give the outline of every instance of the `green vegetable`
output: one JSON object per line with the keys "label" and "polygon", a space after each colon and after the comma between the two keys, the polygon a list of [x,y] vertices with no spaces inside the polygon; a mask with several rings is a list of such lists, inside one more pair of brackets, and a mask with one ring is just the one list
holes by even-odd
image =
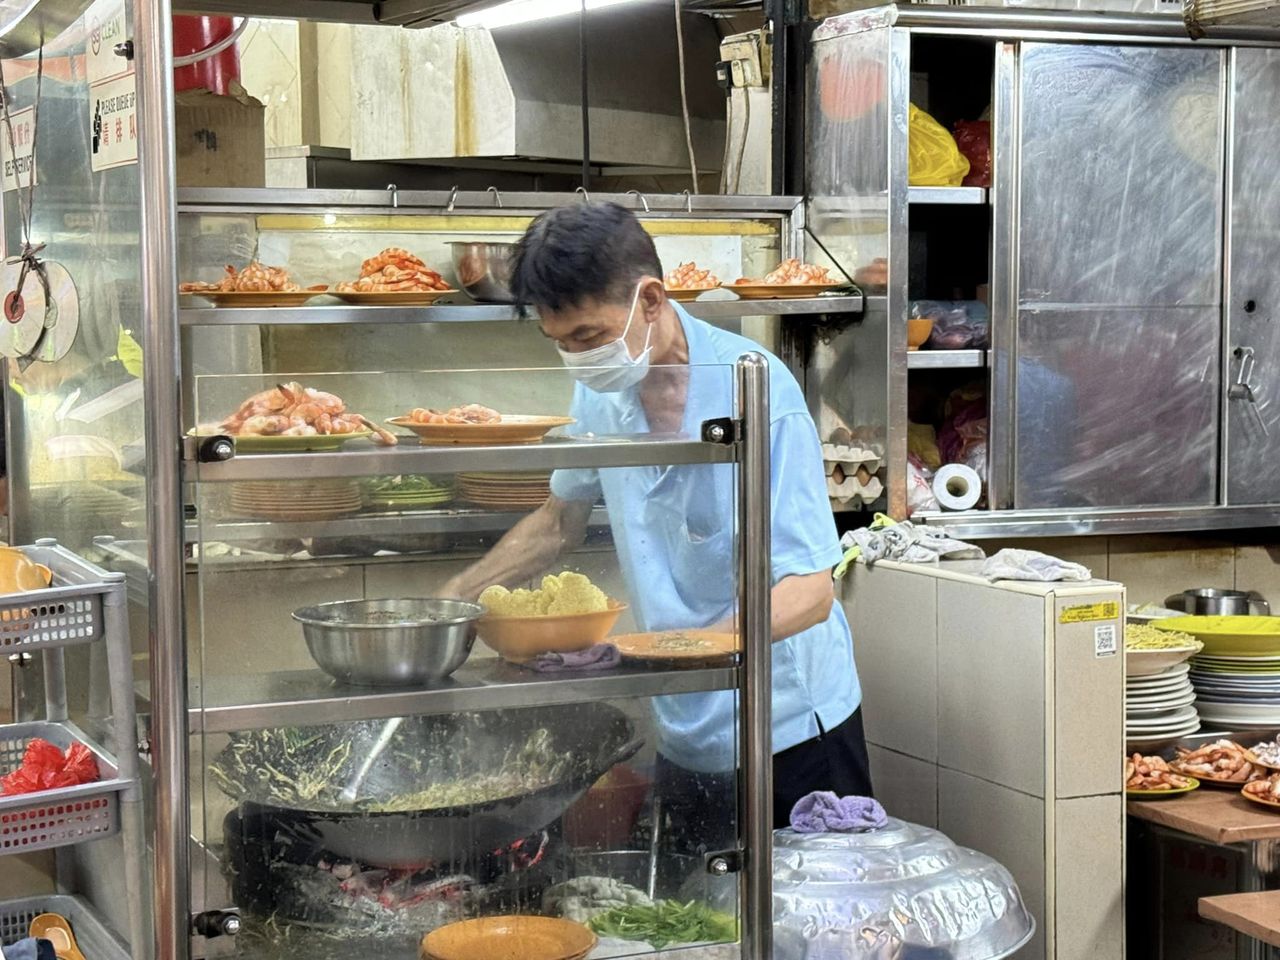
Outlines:
{"label": "green vegetable", "polygon": [[672,900],[664,900],[651,905],[634,905],[614,908],[591,919],[588,924],[594,932],[601,936],[627,940],[647,942],[657,950],[672,944],[733,941],[737,935],[737,924],[734,917],[712,910],[705,905],[691,901],[683,904]]}

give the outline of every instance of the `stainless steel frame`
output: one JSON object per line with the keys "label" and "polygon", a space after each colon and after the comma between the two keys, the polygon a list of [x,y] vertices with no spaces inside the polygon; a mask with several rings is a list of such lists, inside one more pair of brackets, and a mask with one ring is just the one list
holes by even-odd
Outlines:
{"label": "stainless steel frame", "polygon": [[1017,148],[1020,141],[1018,91],[1018,44],[1001,43],[995,48],[993,118],[992,238],[990,293],[990,359],[988,473],[988,502],[993,511],[1011,508],[1015,464],[1012,425],[1015,421],[1014,378],[1016,363],[1017,266],[1018,262],[1017,233],[1020,164],[1017,159]]}
{"label": "stainless steel frame", "polygon": [[188,799],[187,664],[185,637],[183,511],[180,481],[181,447],[181,368],[177,327],[177,279],[173,73],[171,5],[167,0],[135,0],[134,21],[139,127],[139,167],[141,198],[141,263],[147,477],[148,564],[150,575],[151,740],[155,795],[155,955],[163,960],[181,960],[188,955],[190,936],[190,809]]}

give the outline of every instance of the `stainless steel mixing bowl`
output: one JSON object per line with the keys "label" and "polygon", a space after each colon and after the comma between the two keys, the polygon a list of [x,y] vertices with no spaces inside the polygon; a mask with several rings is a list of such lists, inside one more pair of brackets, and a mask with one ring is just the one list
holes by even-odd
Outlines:
{"label": "stainless steel mixing bowl", "polygon": [[514,299],[509,286],[512,265],[516,244],[495,242],[450,242],[454,271],[465,293],[477,302],[511,303]]}
{"label": "stainless steel mixing bowl", "polygon": [[462,666],[471,652],[482,607],[458,600],[405,598],[339,601],[300,608],[291,614],[302,626],[309,652],[320,668],[340,682],[362,685],[389,686],[414,684],[443,679]]}

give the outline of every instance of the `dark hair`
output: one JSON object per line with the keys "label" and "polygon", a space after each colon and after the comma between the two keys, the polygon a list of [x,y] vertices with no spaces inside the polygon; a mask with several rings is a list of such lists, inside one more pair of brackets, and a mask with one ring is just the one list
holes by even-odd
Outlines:
{"label": "dark hair", "polygon": [[510,287],[518,308],[529,306],[553,310],[577,306],[589,298],[612,303],[629,302],[634,285],[642,276],[662,277],[662,268],[652,239],[631,212],[615,203],[573,205],[550,210],[535,219],[518,243],[512,266]]}

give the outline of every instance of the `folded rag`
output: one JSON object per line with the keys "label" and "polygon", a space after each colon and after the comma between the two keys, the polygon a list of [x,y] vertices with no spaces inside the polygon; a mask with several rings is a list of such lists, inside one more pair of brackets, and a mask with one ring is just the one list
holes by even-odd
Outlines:
{"label": "folded rag", "polygon": [[1084,566],[1034,551],[1010,548],[1001,550],[985,561],[980,572],[983,577],[993,582],[999,580],[1013,580],[1047,582],[1064,581],[1086,581],[1092,579],[1091,571]]}
{"label": "folded rag", "polygon": [[795,831],[805,833],[832,832],[859,832],[883,828],[889,820],[882,806],[872,798],[859,796],[838,797],[834,792],[818,791],[807,795],[795,803],[790,814],[790,825]]}
{"label": "folded rag", "polygon": [[574,670],[606,670],[617,666],[621,661],[621,656],[614,644],[600,643],[585,650],[566,653],[545,653],[537,656],[526,665],[537,672],[554,672]]}
{"label": "folded rag", "polygon": [[0,960],[57,960],[53,944],[49,941],[44,939],[28,938],[8,946],[0,947]]}
{"label": "folded rag", "polygon": [[944,558],[953,559],[982,559],[985,555],[980,547],[949,537],[945,529],[917,527],[909,521],[896,522],[883,515],[876,515],[871,526],[850,531],[844,534],[840,544],[848,549],[834,576],[842,577],[851,563],[860,558],[869,566],[882,559],[911,563],[932,563]]}

